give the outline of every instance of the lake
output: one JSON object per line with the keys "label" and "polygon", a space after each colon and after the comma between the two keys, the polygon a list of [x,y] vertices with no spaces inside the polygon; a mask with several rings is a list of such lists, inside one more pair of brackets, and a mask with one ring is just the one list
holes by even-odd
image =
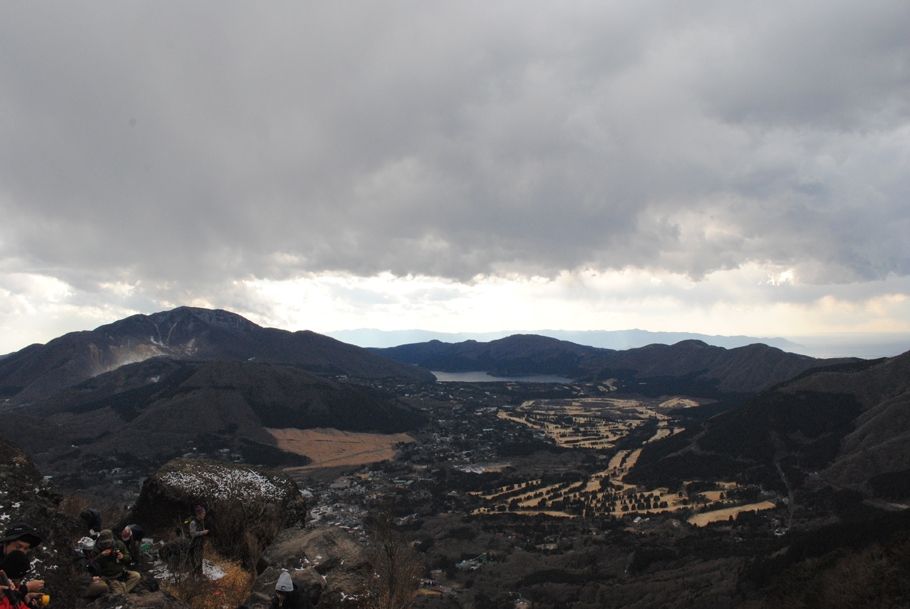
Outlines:
{"label": "lake", "polygon": [[508,382],[531,383],[560,383],[564,384],[573,383],[571,378],[554,375],[503,376],[495,376],[483,371],[465,372],[451,372],[431,371],[440,382],[470,382],[474,383],[483,382]]}

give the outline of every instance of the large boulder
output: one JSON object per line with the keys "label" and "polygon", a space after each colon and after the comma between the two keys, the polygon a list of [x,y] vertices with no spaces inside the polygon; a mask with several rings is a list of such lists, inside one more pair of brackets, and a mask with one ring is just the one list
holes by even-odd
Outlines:
{"label": "large boulder", "polygon": [[296,585],[314,601],[318,601],[319,607],[352,606],[348,601],[362,592],[371,572],[362,543],[345,531],[336,527],[322,527],[311,529],[294,527],[283,530],[262,555],[262,564],[264,568],[255,581],[252,594],[247,604],[252,609],[267,607],[282,569],[287,569]]}
{"label": "large boulder", "polygon": [[166,538],[176,529],[184,530],[189,521],[194,504],[202,504],[208,509],[211,544],[223,555],[240,560],[249,568],[255,567],[261,552],[283,528],[304,523],[306,512],[306,505],[295,482],[282,473],[246,465],[195,459],[176,459],[167,463],[145,481],[133,512],[132,518],[157,535]]}

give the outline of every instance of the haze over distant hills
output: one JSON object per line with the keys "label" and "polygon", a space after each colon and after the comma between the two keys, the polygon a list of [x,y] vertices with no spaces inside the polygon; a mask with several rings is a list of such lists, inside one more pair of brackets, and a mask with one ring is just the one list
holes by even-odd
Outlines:
{"label": "haze over distant hills", "polygon": [[746,336],[728,336],[681,332],[655,332],[637,329],[608,331],[604,330],[577,331],[557,330],[478,332],[445,333],[417,329],[387,331],[375,329],[356,329],[327,332],[329,336],[348,343],[364,347],[384,348],[436,340],[443,342],[453,343],[471,340],[486,342],[517,334],[546,336],[587,346],[620,350],[640,347],[652,344],[672,344],[686,340],[699,340],[711,345],[728,348],[733,348],[758,343],[762,343],[788,351],[799,352],[800,345],[787,339],[777,337],[761,338]]}
{"label": "haze over distant hills", "polygon": [[588,346],[620,350],[642,347],[653,344],[673,344],[686,340],[698,340],[710,345],[731,349],[758,343],[778,348],[788,352],[823,358],[844,357],[876,358],[896,356],[910,349],[910,333],[873,334],[839,334],[793,337],[757,337],[741,335],[728,336],[685,332],[659,332],[636,329],[611,331],[605,330],[576,331],[560,330],[548,330],[446,333],[416,329],[387,331],[374,329],[336,330],[327,334],[341,341],[363,347],[384,348],[436,340],[443,342],[454,343],[470,340],[487,342],[515,334],[532,334],[550,337]]}

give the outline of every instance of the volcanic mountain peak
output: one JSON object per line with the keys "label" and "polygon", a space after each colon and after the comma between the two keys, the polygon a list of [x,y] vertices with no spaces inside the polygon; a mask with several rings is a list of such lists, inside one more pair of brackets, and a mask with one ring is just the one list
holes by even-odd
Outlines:
{"label": "volcanic mountain peak", "polygon": [[0,397],[8,396],[21,403],[43,398],[58,390],[125,365],[161,356],[183,359],[234,361],[250,360],[296,364],[314,373],[372,378],[396,377],[429,382],[433,377],[425,372],[389,361],[361,349],[312,332],[294,332],[262,327],[236,314],[222,310],[180,307],[150,315],[135,315],[90,331],[74,332],[55,339],[44,345],[31,346],[0,360]]}
{"label": "volcanic mountain peak", "polygon": [[148,315],[139,314],[99,327],[95,331],[113,335],[121,335],[140,336],[147,333],[151,341],[166,346],[183,334],[196,332],[205,328],[215,328],[231,332],[251,332],[262,328],[256,324],[237,314],[219,309],[214,310],[183,306],[167,311],[158,312]]}

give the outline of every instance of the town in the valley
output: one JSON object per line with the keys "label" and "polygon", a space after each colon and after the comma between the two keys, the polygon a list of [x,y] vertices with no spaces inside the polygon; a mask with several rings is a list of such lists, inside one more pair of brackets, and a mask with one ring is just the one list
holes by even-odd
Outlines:
{"label": "town in the valley", "polygon": [[[415,432],[390,434],[359,433],[329,429],[270,430],[280,448],[307,456],[309,464],[283,468],[296,480],[308,502],[308,527],[338,530],[360,542],[366,542],[369,516],[388,512],[419,554],[427,568],[418,599],[427,606],[446,606],[446,599],[498,597],[511,594],[510,601],[520,601],[516,592],[497,591],[497,580],[510,573],[535,573],[545,580],[571,576],[578,562],[596,556],[601,569],[629,574],[658,559],[662,548],[694,547],[695,553],[727,555],[745,540],[774,545],[787,533],[788,500],[772,490],[738,480],[681,480],[662,486],[639,484],[629,476],[648,445],[681,433],[710,401],[686,396],[651,397],[623,392],[611,383],[594,383],[444,382],[429,385],[387,384],[376,380],[373,387],[395,394],[424,415],[428,423]],[[102,462],[97,467],[120,488],[127,502],[143,475],[143,463]],[[241,456],[228,450],[188,444],[185,456],[240,461]]]}
{"label": "town in the valley", "polygon": [[[312,501],[311,525],[340,527],[355,537],[365,538],[364,520],[372,513],[389,509],[398,525],[424,557],[431,577],[423,582],[420,595],[428,602],[490,587],[489,597],[495,597],[497,573],[521,572],[556,569],[590,555],[593,547],[639,548],[636,561],[644,561],[641,545],[685,544],[687,540],[715,539],[716,546],[704,552],[724,551],[723,546],[748,538],[774,544],[787,533],[787,501],[775,492],[737,480],[681,480],[673,486],[649,487],[627,479],[646,444],[680,433],[703,401],[683,396],[656,398],[622,395],[606,384],[534,384],[502,382],[498,383],[444,383],[416,388],[398,386],[394,389],[427,414],[430,423],[417,433],[393,436],[395,453],[388,459],[390,437],[345,433],[348,450],[338,449],[322,462],[290,470]],[[618,573],[639,568],[626,551],[613,557]]]}

